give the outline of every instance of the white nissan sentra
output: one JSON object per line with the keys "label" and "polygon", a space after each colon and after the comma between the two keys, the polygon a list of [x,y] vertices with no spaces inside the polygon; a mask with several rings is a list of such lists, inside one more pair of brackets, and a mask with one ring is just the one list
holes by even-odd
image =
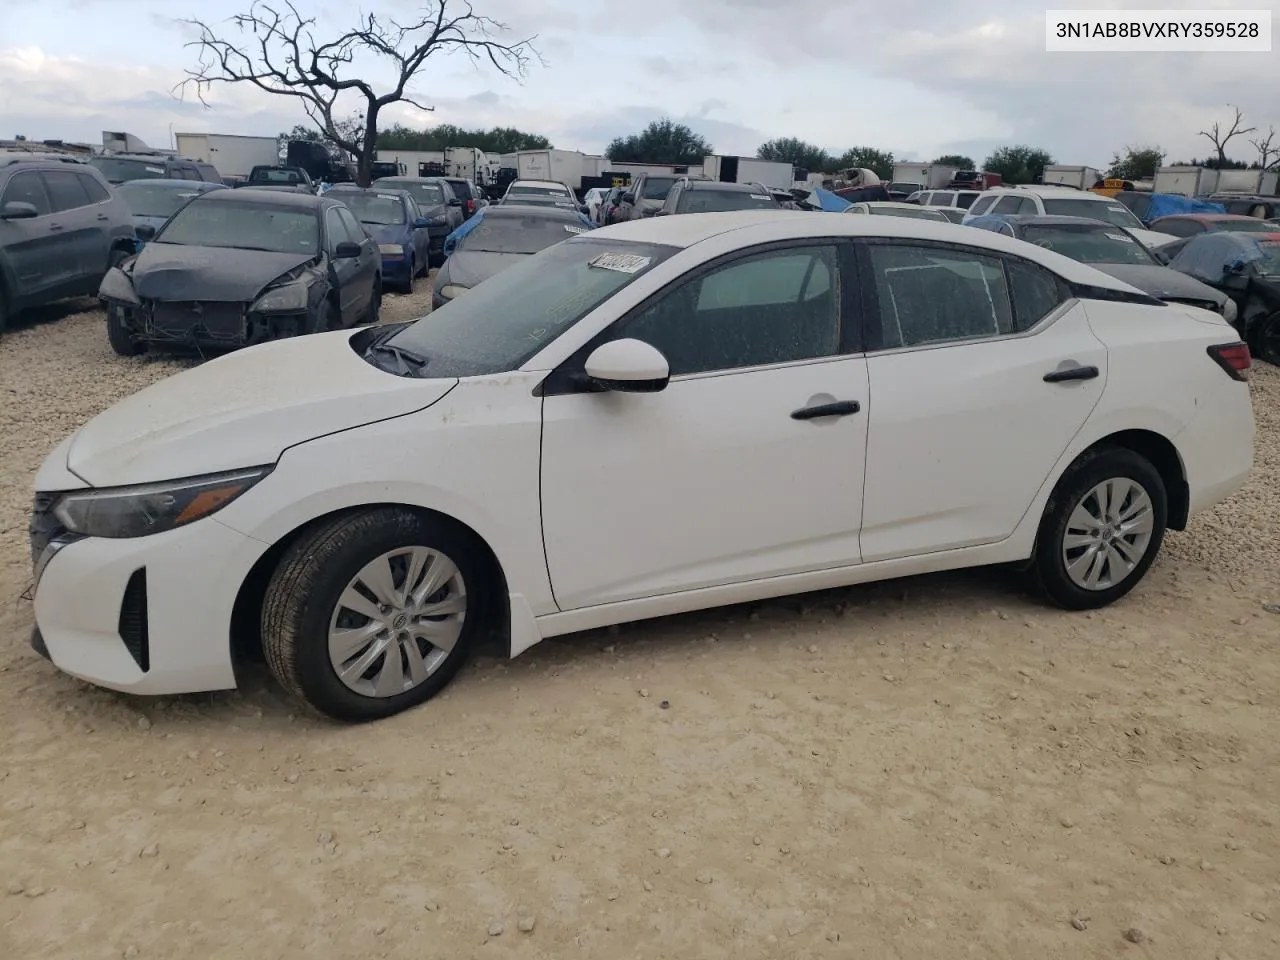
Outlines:
{"label": "white nissan sentra", "polygon": [[31,539],[36,582],[34,646],[65,672],[122,692],[165,694],[233,688],[242,657],[262,656],[281,684],[323,712],[348,721],[384,717],[426,700],[447,684],[480,638],[497,633],[513,656],[549,636],[690,610],[951,568],[1016,563],[1051,601],[1070,610],[1098,607],[1122,597],[1143,578],[1166,533],[1240,488],[1254,456],[1248,350],[1217,314],[1157,301],[1108,275],[1031,244],[973,228],[908,219],[762,211],[652,218],[606,228],[556,244],[413,323],[305,336],[238,351],[149,387],[100,414],[54,450],[38,473]]}

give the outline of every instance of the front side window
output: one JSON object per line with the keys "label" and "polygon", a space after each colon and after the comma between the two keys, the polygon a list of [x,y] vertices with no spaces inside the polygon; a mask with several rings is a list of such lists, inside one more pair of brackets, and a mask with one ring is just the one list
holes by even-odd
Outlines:
{"label": "front side window", "polygon": [[159,243],[258,250],[268,252],[305,254],[315,256],[319,251],[319,221],[314,211],[252,203],[198,199],[190,202],[171,218],[155,239]]}
{"label": "front side window", "polygon": [[1001,259],[986,254],[911,244],[886,243],[867,245],[878,300],[882,348],[889,349],[1008,335],[1014,330],[1013,314]]}
{"label": "front side window", "polygon": [[647,177],[642,187],[641,199],[650,200],[665,200],[666,196],[676,182],[675,178],[661,177]]}
{"label": "front side window", "polygon": [[337,211],[338,216],[344,227],[348,241],[356,243],[361,243],[367,239],[368,235],[364,228],[351,211],[341,206]]}
{"label": "front side window", "polygon": [[50,201],[39,173],[30,171],[16,174],[10,179],[0,199],[0,205],[17,202],[30,204],[35,207],[38,215],[43,216],[51,212]]}
{"label": "front side window", "polygon": [[840,292],[837,248],[829,245],[784,248],[735,260],[677,286],[619,324],[616,336],[637,338],[654,346],[666,357],[672,376],[784,363],[836,355],[840,349]]}

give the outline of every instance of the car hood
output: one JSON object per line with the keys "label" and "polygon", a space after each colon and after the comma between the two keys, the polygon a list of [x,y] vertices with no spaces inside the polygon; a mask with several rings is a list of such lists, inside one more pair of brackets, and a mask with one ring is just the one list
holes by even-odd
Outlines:
{"label": "car hood", "polygon": [[1131,228],[1125,228],[1149,249],[1156,249],[1180,239],[1170,234],[1143,229]]}
{"label": "car hood", "polygon": [[315,256],[302,253],[278,253],[217,247],[203,247],[149,242],[134,261],[130,275],[135,291],[141,298],[150,300],[213,301],[249,301],[276,278],[312,260]]}
{"label": "car hood", "polygon": [[376,243],[385,244],[403,245],[409,242],[409,232],[406,224],[372,224],[364,223],[364,228],[369,235]]}
{"label": "car hood", "polygon": [[1106,263],[1094,263],[1090,265],[1109,275],[1127,283],[1158,299],[1199,300],[1216,303],[1220,306],[1226,301],[1226,295],[1194,278],[1167,267],[1155,265]]}
{"label": "car hood", "polygon": [[528,255],[524,254],[487,252],[459,250],[453,253],[447,261],[447,282],[469,288],[473,287],[499,272],[525,259]]}
{"label": "car hood", "polygon": [[435,403],[454,387],[457,379],[412,379],[393,375],[368,364],[350,347],[351,330],[285,339],[239,350],[161,381],[112,406],[80,428],[66,448],[66,468],[93,486],[113,486],[160,481],[274,463],[288,447],[325,435],[414,412]]}

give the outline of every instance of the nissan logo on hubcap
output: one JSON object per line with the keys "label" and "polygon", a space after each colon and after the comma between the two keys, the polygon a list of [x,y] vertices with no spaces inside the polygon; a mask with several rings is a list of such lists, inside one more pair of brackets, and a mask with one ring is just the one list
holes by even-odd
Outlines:
{"label": "nissan logo on hubcap", "polygon": [[393,629],[398,630],[402,629],[408,623],[408,616],[402,613],[395,618],[392,625]]}

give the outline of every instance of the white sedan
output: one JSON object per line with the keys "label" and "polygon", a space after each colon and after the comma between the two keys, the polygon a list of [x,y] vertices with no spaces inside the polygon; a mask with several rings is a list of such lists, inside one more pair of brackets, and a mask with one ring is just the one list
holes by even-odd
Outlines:
{"label": "white sedan", "polygon": [[349,720],[381,718],[428,699],[447,683],[482,636],[494,631],[513,657],[546,637],[679,612],[952,568],[1018,563],[1051,601],[1070,610],[1098,607],[1120,598],[1143,578],[1167,531],[1239,489],[1253,463],[1248,351],[1218,315],[1156,300],[1101,272],[1031,244],[956,225],[886,217],[759,211],[645,219],[591,232],[550,247],[415,323],[313,335],[245,349],[161,381],[105,411],[58,446],[39,470],[32,529],[37,647],[65,672],[122,691],[163,695],[234,687],[240,657],[262,656],[283,685],[326,714]]}

